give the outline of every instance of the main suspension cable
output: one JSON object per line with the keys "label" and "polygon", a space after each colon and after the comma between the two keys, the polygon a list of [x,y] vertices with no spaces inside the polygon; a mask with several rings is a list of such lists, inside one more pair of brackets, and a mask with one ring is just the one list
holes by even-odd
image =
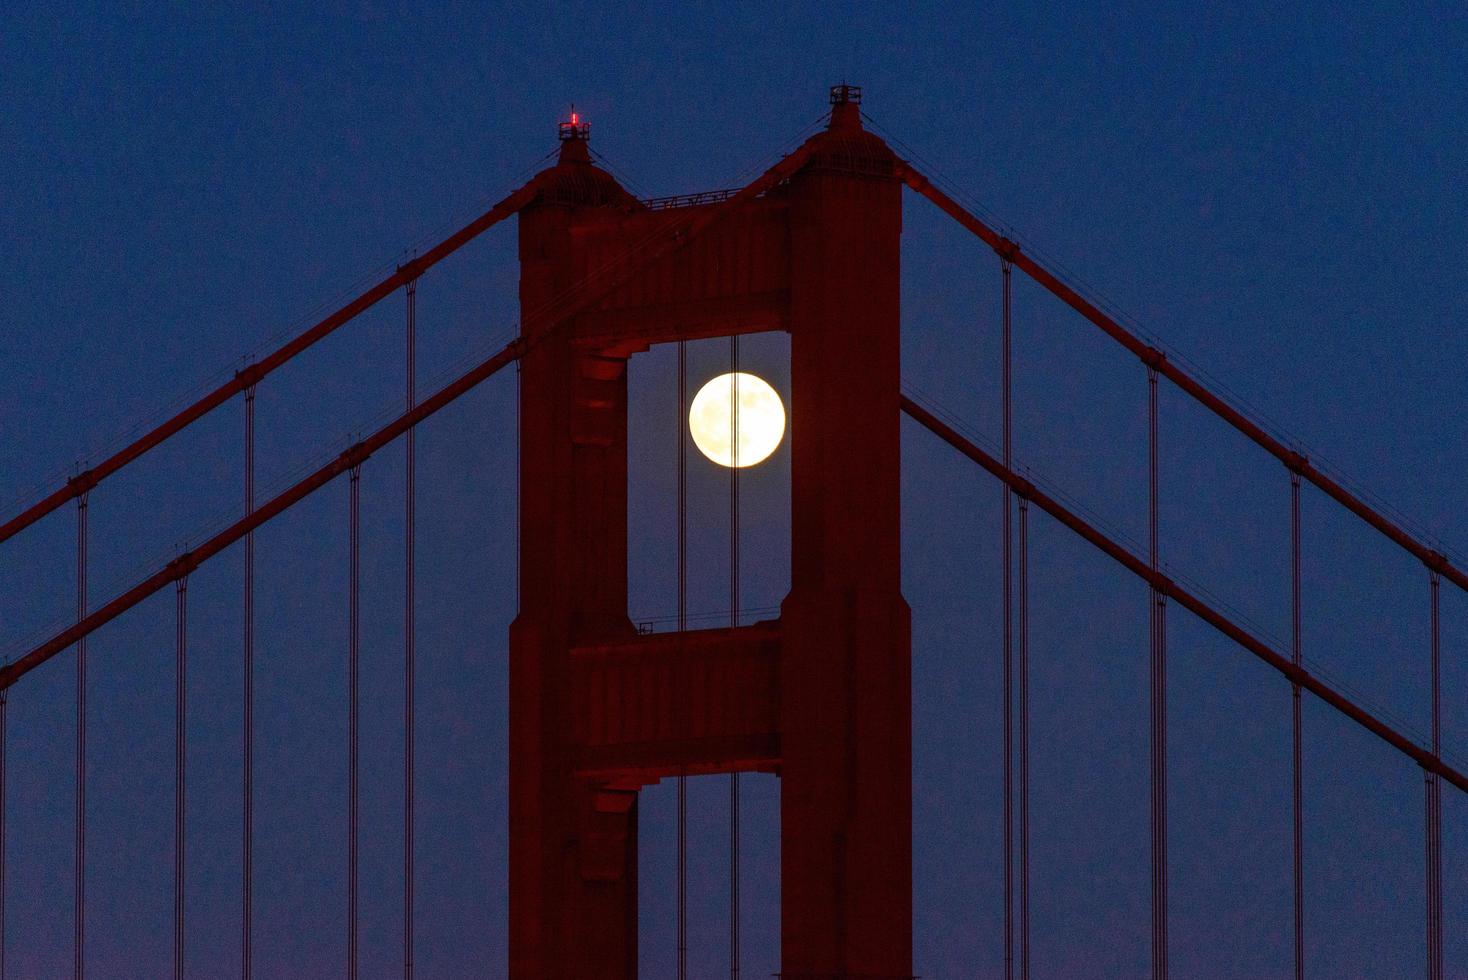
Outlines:
{"label": "main suspension cable", "polygon": [[1140,359],[1152,365],[1175,386],[1286,465],[1297,467],[1303,476],[1367,524],[1464,591],[1468,591],[1468,571],[1455,566],[1447,556],[1425,544],[1399,522],[1366,501],[1213,392],[1191,374],[1084,297],[1011,241],[939,188],[908,161],[899,161],[896,174],[914,191],[924,197],[997,252],[1010,255],[1016,267]]}
{"label": "main suspension cable", "polygon": [[[478,385],[535,346],[561,334],[575,316],[626,283],[653,264],[681,251],[710,227],[775,186],[800,169],[814,152],[814,145],[807,142],[730,197],[667,231],[648,237],[656,240],[638,256],[640,261],[608,264],[608,273],[592,285],[590,276],[580,281],[578,297],[530,314],[536,322],[549,321],[551,328],[533,340],[519,337],[431,395],[411,412],[405,413],[267,502],[257,514],[249,515],[205,540],[189,554],[196,565],[215,555],[224,547],[306,497],[348,469],[353,459],[367,456]],[[166,570],[155,573],[106,603],[98,612],[49,638],[0,670],[0,688],[8,688],[23,675],[169,583]],[[481,232],[492,215],[487,216],[416,260],[413,268],[403,267],[399,274],[422,273],[431,257],[442,258],[451,244],[454,249],[465,242],[464,235]],[[76,479],[94,481],[101,476],[99,467]],[[537,186],[533,182],[521,191],[528,193]],[[76,496],[78,492],[68,487],[67,497]]]}
{"label": "main suspension cable", "polygon": [[540,178],[536,176],[477,217],[330,314],[264,357],[106,458],[87,471],[0,524],[0,542],[5,541],[143,455],[253,385],[388,296],[398,288],[423,274],[495,225],[513,215],[540,193]]}
{"label": "main suspension cable", "polygon": [[349,481],[349,615],[348,686],[349,770],[347,973],[349,980],[356,980],[358,963],[358,776],[359,691],[358,678],[359,631],[359,532],[360,510],[360,463],[351,467]]}
{"label": "main suspension cable", "polygon": [[[79,637],[76,646],[76,724],[74,886],[74,979],[80,980],[84,977],[85,955],[85,830],[87,635]],[[87,531],[89,490],[85,490],[77,496],[77,619],[79,623],[87,617],[88,535]]]}
{"label": "main suspension cable", "polygon": [[173,980],[182,980],[184,973],[185,939],[185,867],[186,845],[186,740],[187,694],[187,576],[185,572],[176,581],[175,796],[174,867]]}
{"label": "main suspension cable", "polygon": [[1106,556],[1227,638],[1231,643],[1265,663],[1288,680],[1299,682],[1305,691],[1401,753],[1422,768],[1434,772],[1460,790],[1468,794],[1468,775],[1349,697],[1309,671],[1291,664],[1287,653],[1281,653],[1177,581],[1151,570],[1148,562],[1029,479],[1003,467],[1002,461],[979,447],[933,413],[904,394],[900,400],[901,410],[929,431],[990,474],[1003,481]]}
{"label": "main suspension cable", "polygon": [[[243,980],[250,980],[252,971],[253,798],[254,622],[254,535],[251,529],[244,536],[243,626],[242,839],[241,889],[242,893],[241,964]],[[244,470],[245,514],[250,516],[254,510],[254,423],[256,388],[252,383],[245,391],[244,402],[245,425]]]}
{"label": "main suspension cable", "polygon": [[[405,980],[411,980],[413,973],[414,924],[415,676],[415,554],[416,546],[415,427],[410,426],[405,434],[405,520],[404,677],[404,903],[403,950]],[[416,404],[416,295],[417,279],[408,282],[406,289],[406,409],[411,412]]]}

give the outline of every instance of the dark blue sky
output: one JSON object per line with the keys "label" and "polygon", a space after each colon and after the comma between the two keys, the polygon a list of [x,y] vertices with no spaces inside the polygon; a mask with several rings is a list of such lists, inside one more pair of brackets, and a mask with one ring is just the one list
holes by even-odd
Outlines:
{"label": "dark blue sky", "polygon": [[[430,13],[388,3],[229,11],[15,3],[0,11],[0,500],[19,503],[226,373],[523,181],[554,148],[554,124],[573,101],[593,125],[593,145],[639,194],[660,195],[740,184],[819,117],[831,82],[858,82],[881,129],[1265,418],[1447,548],[1467,549],[1468,243],[1468,17],[1458,5],[1048,5],[834,5],[449,7]],[[501,377],[435,419],[421,433],[419,976],[504,975],[504,634],[514,609],[514,379]],[[1033,534],[1034,975],[1144,976],[1148,958],[1145,591],[1062,529],[1038,517]],[[916,970],[925,977],[994,976],[1000,967],[998,487],[915,426],[905,426],[905,591],[914,610]],[[330,976],[344,960],[346,484],[330,487],[259,535],[257,975]],[[1289,973],[1288,689],[1279,678],[1177,610],[1171,616],[1172,965],[1178,976],[1263,977]],[[162,594],[99,633],[92,645],[89,956],[94,977],[162,974],[170,951],[173,596]],[[1410,764],[1317,704],[1306,705],[1309,964],[1315,976],[1395,977],[1421,974],[1422,777]],[[1024,281],[1016,287],[1017,458],[1122,535],[1145,537],[1145,371],[1084,322]],[[1288,636],[1288,479],[1280,466],[1170,389],[1163,396],[1162,550],[1174,575],[1202,585],[1282,646]],[[1426,729],[1427,574],[1314,492],[1305,494],[1306,657],[1414,732]],[[239,549],[191,580],[190,967],[195,976],[233,976],[238,950]],[[11,699],[7,949],[14,976],[57,976],[70,969],[72,670],[66,656],[24,680]],[[392,449],[364,468],[364,971],[389,975],[399,941],[401,451]],[[904,236],[904,378],[990,439],[997,438],[997,259],[910,195]],[[233,404],[93,494],[93,597],[101,600],[240,509],[240,405]],[[399,409],[402,302],[396,297],[262,385],[258,407],[262,495]],[[514,225],[506,225],[426,278],[419,293],[420,390],[435,387],[515,330]],[[667,576],[675,395],[666,351],[633,362],[633,616],[648,620],[673,612]],[[9,655],[72,615],[72,514],[64,511],[2,547],[0,621]],[[775,971],[777,783],[746,780],[746,974]],[[725,960],[723,781],[695,781],[694,975],[712,975]],[[744,606],[773,606],[785,590],[785,451],[745,481]],[[671,787],[643,796],[644,975],[671,974]],[[693,612],[727,606],[725,481],[693,465]],[[1444,588],[1445,746],[1468,756],[1468,600]],[[1448,973],[1468,971],[1468,802],[1446,792]],[[788,391],[783,337],[746,344],[748,364]],[[694,381],[723,367],[717,345],[692,352]]]}

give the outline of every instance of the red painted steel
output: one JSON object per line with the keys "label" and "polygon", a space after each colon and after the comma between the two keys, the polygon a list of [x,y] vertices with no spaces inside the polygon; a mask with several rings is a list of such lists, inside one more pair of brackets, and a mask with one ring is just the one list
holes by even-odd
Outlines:
{"label": "red painted steel", "polygon": [[570,652],[570,724],[574,742],[571,767],[584,778],[647,784],[683,773],[702,774],[738,771],[775,771],[780,760],[779,685],[781,634],[778,622],[744,627],[642,635],[574,647]]}
{"label": "red painted steel", "polygon": [[[510,630],[509,811],[509,965],[512,978],[631,977],[636,975],[636,786],[576,777],[578,742],[573,729],[595,717],[575,708],[573,648],[636,635],[626,615],[626,360],[574,345],[571,331],[554,329],[560,317],[522,315],[528,346],[522,361],[520,484],[520,610]],[[563,142],[559,163],[538,178],[547,193],[520,213],[521,311],[555,310],[588,274],[574,230],[574,218],[582,209],[624,213],[641,207],[612,177],[591,164],[585,142],[575,135]],[[601,267],[614,270],[622,259],[618,255]]]}
{"label": "red painted steel", "polygon": [[1016,491],[1026,497],[1098,549],[1244,649],[1317,698],[1401,752],[1426,771],[1436,774],[1468,793],[1468,775],[1445,763],[1437,753],[1424,748],[1298,665],[1163,574],[1152,572],[1147,561],[1113,540],[1033,484],[972,443],[925,408],[904,396],[901,410]]}
{"label": "red painted steel", "polygon": [[[1437,584],[1441,576],[1468,590],[1468,576],[1255,425],[930,184],[860,124],[858,88],[834,88],[830,125],[745,188],[654,210],[592,164],[583,127],[564,134],[560,160],[476,220],[261,361],[2,526],[1,542],[71,498],[78,500],[78,621],[0,671],[0,727],[8,686],[75,642],[78,646],[75,974],[83,970],[86,636],[172,581],[178,585],[176,971],[182,973],[185,591],[188,573],[230,545],[256,529],[343,473],[351,473],[350,612],[351,763],[349,973],[356,971],[356,824],[358,471],[365,458],[405,433],[409,442],[408,523],[412,527],[412,433],[415,426],[516,359],[528,382],[519,392],[520,608],[510,636],[510,975],[540,980],[637,976],[637,797],[641,785],[696,772],[732,774],[731,976],[738,978],[738,772],[769,771],[781,776],[782,972],[788,980],[907,980],[912,968],[910,613],[900,590],[899,435],[903,411],[1005,484],[1005,965],[1012,970],[1010,493],[1019,498],[1019,920],[1021,975],[1028,975],[1028,506],[1034,503],[1150,585],[1152,594],[1154,973],[1166,975],[1165,600],[1171,599],[1283,674],[1294,688],[1296,949],[1300,950],[1299,691],[1306,690],[1412,759],[1427,775],[1428,968],[1441,972],[1440,778],[1468,792],[1468,778],[1439,757]],[[641,637],[627,620],[627,359],[652,344],[729,335],[737,369],[738,334],[767,329],[791,333],[792,584],[777,621],[738,626],[738,471],[731,471],[731,627],[687,632],[683,582],[684,463],[680,436],[679,632]],[[1149,369],[1149,555],[1136,556],[1012,470],[1010,439],[1010,266],[1017,266],[1136,355]],[[1288,465],[1293,477],[1294,644],[1286,657],[1162,574],[1157,563],[1157,375],[1163,375]],[[1306,671],[1299,660],[1299,480],[1302,475],[1430,567],[1432,587],[1433,741],[1426,749]],[[932,200],[1001,255],[1004,286],[1004,458],[997,461],[899,391],[899,250],[903,183]],[[246,516],[91,613],[86,613],[86,496],[96,484],[241,391],[247,394]],[[408,411],[258,509],[253,506],[253,387],[261,378],[403,285],[408,296]],[[420,404],[412,387],[414,284],[424,271],[506,216],[519,213],[523,336]],[[412,743],[405,759],[405,975],[412,975]],[[412,544],[409,538],[405,726],[412,730]],[[684,967],[682,792],[679,785],[679,971]],[[249,972],[249,830],[245,831],[245,972]],[[246,612],[246,719],[252,624]],[[0,840],[3,844],[3,754],[0,758]]]}
{"label": "red painted steel", "polygon": [[[526,321],[553,325],[533,341],[518,338],[428,399],[260,507],[133,587],[0,670],[0,691],[7,688],[29,671],[168,584],[173,564],[196,566],[320,488],[351,467],[350,460],[371,454],[470,390],[533,347],[560,334],[572,318],[634,277],[638,272],[676,253],[697,235],[784,180],[804,163],[811,150],[802,146],[730,199],[681,223],[660,229],[639,243],[638,251],[603,267],[573,285],[554,307],[535,311]],[[415,261],[419,274],[428,258],[452,244],[455,249],[465,243],[460,238],[478,225],[477,221]],[[77,494],[80,505],[84,505],[85,495],[100,477],[98,467],[71,481],[84,488]],[[249,372],[250,384],[259,380],[258,373]],[[518,197],[519,191],[501,204]]]}
{"label": "red painted steel", "polygon": [[[510,812],[510,972],[513,977],[636,977],[636,790],[661,774],[776,768],[781,777],[782,967],[785,977],[911,977],[910,624],[899,581],[899,253],[901,189],[890,150],[862,129],[854,104],[841,104],[826,130],[724,203],[650,213],[593,164],[580,139],[564,141],[560,162],[540,177],[548,192],[521,212],[521,301],[527,327],[521,419],[521,610],[511,631]],[[671,642],[637,638],[626,616],[626,359],[654,343],[763,329],[791,332],[792,586],[780,617],[778,653],[743,653],[716,669],[715,650],[689,633]],[[741,671],[735,701],[699,702],[695,678],[711,669]],[[602,294],[577,317],[563,311],[583,281]],[[676,670],[651,652],[662,644],[683,660]],[[646,725],[674,736],[651,740]]]}
{"label": "red painted steel", "polygon": [[900,430],[899,297],[902,194],[894,156],[881,140],[861,128],[856,103],[836,104],[829,131],[812,139],[819,150],[791,188],[791,440],[792,520],[791,593],[782,606],[786,655],[782,660],[782,970],[786,976],[911,976],[911,734],[910,611],[900,591]]}

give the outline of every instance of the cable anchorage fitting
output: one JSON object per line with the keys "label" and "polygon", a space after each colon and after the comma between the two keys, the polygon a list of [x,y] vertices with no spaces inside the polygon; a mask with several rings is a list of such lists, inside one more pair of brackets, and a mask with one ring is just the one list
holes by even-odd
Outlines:
{"label": "cable anchorage fitting", "polygon": [[199,562],[192,550],[182,553],[167,564],[166,570],[169,574],[170,580],[177,582],[187,578],[198,566]]}
{"label": "cable anchorage fitting", "polygon": [[258,364],[253,362],[236,371],[234,376],[236,381],[240,386],[242,390],[249,391],[263,378],[265,373]]}
{"label": "cable anchorage fitting", "polygon": [[1310,465],[1308,457],[1300,452],[1293,450],[1288,450],[1283,461],[1286,468],[1293,473],[1303,475]]}
{"label": "cable anchorage fitting", "polygon": [[399,265],[396,271],[398,278],[405,284],[415,281],[426,271],[426,266],[421,257],[415,257]]}
{"label": "cable anchorage fitting", "polygon": [[365,442],[359,441],[342,452],[338,458],[338,464],[341,470],[352,470],[358,468],[370,457],[371,453],[366,447]]}
{"label": "cable anchorage fitting", "polygon": [[1006,236],[1000,235],[994,249],[1004,263],[1013,264],[1021,251],[1019,244]]}
{"label": "cable anchorage fitting", "polygon": [[1160,371],[1167,360],[1165,352],[1155,347],[1149,345],[1138,355],[1140,360],[1150,369],[1154,371]]}
{"label": "cable anchorage fitting", "polygon": [[1149,570],[1145,577],[1161,601],[1172,597],[1175,586],[1171,578],[1159,570],[1155,571]]}
{"label": "cable anchorage fitting", "polygon": [[894,176],[903,181],[909,188],[919,192],[930,184],[929,180],[922,174],[913,168],[908,161],[898,159],[893,170]]}
{"label": "cable anchorage fitting", "polygon": [[81,497],[88,493],[98,485],[99,480],[93,469],[89,468],[68,479],[66,485],[72,497]]}
{"label": "cable anchorage fitting", "polygon": [[1308,670],[1301,664],[1286,662],[1278,668],[1288,680],[1297,686],[1303,686],[1311,680],[1311,676]]}
{"label": "cable anchorage fitting", "polygon": [[1423,561],[1428,569],[1439,576],[1446,575],[1452,565],[1444,554],[1434,549],[1428,549]]}

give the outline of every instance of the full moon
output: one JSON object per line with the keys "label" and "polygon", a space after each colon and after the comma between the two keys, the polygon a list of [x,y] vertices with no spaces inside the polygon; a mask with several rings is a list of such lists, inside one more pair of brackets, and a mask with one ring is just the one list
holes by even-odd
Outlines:
{"label": "full moon", "polygon": [[[701,388],[693,400],[689,412],[689,429],[696,445],[707,458],[721,466],[743,468],[758,464],[770,456],[781,442],[785,426],[785,411],[779,395],[767,382],[755,375],[741,372],[721,375],[710,380]],[[732,451],[737,430],[737,450]]]}

